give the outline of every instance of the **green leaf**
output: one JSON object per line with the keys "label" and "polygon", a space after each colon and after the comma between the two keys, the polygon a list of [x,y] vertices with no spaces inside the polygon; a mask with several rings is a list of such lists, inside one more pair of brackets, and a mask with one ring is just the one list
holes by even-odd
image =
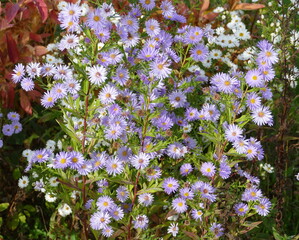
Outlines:
{"label": "green leaf", "polygon": [[4,211],[5,210],[9,207],[9,203],[1,203],[0,206],[0,212]]}
{"label": "green leaf", "polygon": [[18,227],[19,223],[19,219],[18,216],[14,216],[14,217],[10,219],[7,223],[8,227],[10,230],[14,230]]}
{"label": "green leaf", "polygon": [[26,217],[23,213],[19,213],[18,217],[20,222],[25,223],[26,223]]}
{"label": "green leaf", "polygon": [[21,173],[20,169],[19,168],[15,168],[13,171],[13,178],[16,180],[20,178],[22,174]]}
{"label": "green leaf", "polygon": [[[2,226],[3,222],[3,220],[1,216],[0,218],[0,228]],[[1,239],[1,234],[0,237]]]}
{"label": "green leaf", "polygon": [[145,193],[153,193],[161,191],[163,191],[163,189],[158,187],[152,187],[154,188],[150,188],[138,191],[137,194],[138,195]]}

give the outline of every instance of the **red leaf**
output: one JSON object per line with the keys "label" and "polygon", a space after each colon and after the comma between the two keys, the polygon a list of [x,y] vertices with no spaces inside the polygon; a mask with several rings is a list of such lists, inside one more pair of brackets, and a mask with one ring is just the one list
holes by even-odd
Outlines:
{"label": "red leaf", "polygon": [[42,96],[42,92],[41,94],[40,92],[36,90],[31,90],[33,91],[29,91],[28,94],[28,95],[30,98],[31,99],[36,102],[38,102],[41,96]]}
{"label": "red leaf", "polygon": [[208,0],[203,0],[203,3],[201,7],[200,11],[203,12],[207,10],[208,10],[210,3],[210,1]]}
{"label": "red leaf", "polygon": [[55,10],[52,10],[49,15],[50,18],[54,23],[59,24],[61,23],[58,21],[58,16]]}
{"label": "red leaf", "polygon": [[241,4],[237,4],[234,8],[233,10],[255,10],[260,9],[265,7],[265,5],[261,4],[257,4],[243,3],[239,3]]}
{"label": "red leaf", "polygon": [[17,4],[7,3],[6,6],[5,11],[6,15],[5,17],[8,23],[9,23],[13,20],[20,8],[19,4],[15,3]]}
{"label": "red leaf", "polygon": [[46,47],[42,46],[35,46],[35,55],[37,56],[41,56],[47,53],[48,51]]}
{"label": "red leaf", "polygon": [[13,24],[9,24],[6,19],[2,19],[2,21],[0,23],[0,30],[4,30],[13,26],[15,25]]}
{"label": "red leaf", "polygon": [[6,40],[8,52],[9,57],[11,61],[11,62],[15,63],[18,62],[19,58],[19,54],[18,50],[17,45],[11,34],[12,33],[7,32],[6,35]]}
{"label": "red leaf", "polygon": [[208,19],[206,20],[213,21],[219,14],[220,13],[211,12],[202,16],[204,17],[202,18]]}
{"label": "red leaf", "polygon": [[40,13],[42,18],[42,22],[45,22],[48,17],[48,8],[45,2],[43,1],[45,0],[36,0],[36,2],[35,2],[38,9]]}
{"label": "red leaf", "polygon": [[26,93],[22,90],[20,90],[20,103],[23,110],[27,113],[31,115],[32,113],[32,107],[28,97]]}
{"label": "red leaf", "polygon": [[38,42],[42,43],[43,42],[42,38],[40,34],[33,33],[29,33],[30,39],[35,41]]}

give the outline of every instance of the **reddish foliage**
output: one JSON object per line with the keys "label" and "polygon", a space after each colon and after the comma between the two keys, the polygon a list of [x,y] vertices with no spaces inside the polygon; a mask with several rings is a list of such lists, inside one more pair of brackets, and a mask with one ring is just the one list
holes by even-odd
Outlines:
{"label": "reddish foliage", "polygon": [[17,88],[15,84],[11,81],[11,75],[14,64],[18,62],[25,63],[32,61],[36,61],[43,55],[47,53],[46,44],[53,41],[49,37],[54,36],[53,32],[56,24],[58,23],[56,6],[60,0],[19,0],[18,3],[13,3],[9,2],[5,4],[0,4],[0,76],[4,76],[0,78],[0,104],[5,108],[15,109],[19,112],[25,112],[32,115],[32,102],[38,102],[41,95],[41,89],[37,87],[38,90],[27,92]]}

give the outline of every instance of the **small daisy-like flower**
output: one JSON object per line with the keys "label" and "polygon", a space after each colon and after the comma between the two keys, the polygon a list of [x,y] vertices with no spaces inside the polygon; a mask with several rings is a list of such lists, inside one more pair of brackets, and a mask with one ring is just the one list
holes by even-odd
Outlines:
{"label": "small daisy-like flower", "polygon": [[147,228],[148,224],[149,221],[147,216],[145,215],[139,215],[135,218],[137,219],[133,221],[134,225],[135,230],[136,229],[140,228],[143,229]]}
{"label": "small daisy-like flower", "polygon": [[71,94],[75,94],[78,93],[78,92],[81,88],[80,84],[77,80],[73,79],[68,79],[63,83],[65,88],[66,88],[67,92]]}
{"label": "small daisy-like flower", "polygon": [[264,83],[263,77],[261,73],[258,69],[254,69],[249,71],[246,73],[245,79],[247,84],[251,87],[261,87],[265,84]]}
{"label": "small daisy-like flower", "polygon": [[262,193],[261,190],[256,188],[257,187],[254,187],[246,189],[242,195],[242,200],[245,201],[253,201],[260,200],[260,198],[262,197]]}
{"label": "small daisy-like flower", "polygon": [[111,237],[114,232],[114,231],[111,226],[108,226],[102,229],[102,235],[106,237]]}
{"label": "small daisy-like flower", "polygon": [[193,199],[194,195],[193,191],[189,188],[187,187],[180,189],[179,193],[182,198],[185,199]]}
{"label": "small daisy-like flower", "polygon": [[183,176],[185,176],[192,172],[193,168],[191,164],[190,163],[187,163],[183,164],[180,168],[180,174]]}
{"label": "small daisy-like flower", "polygon": [[63,51],[65,49],[72,49],[76,47],[79,43],[79,39],[78,36],[77,36],[73,34],[66,34],[61,40],[59,44],[58,45],[59,50]]}
{"label": "small daisy-like flower", "polygon": [[200,170],[203,175],[208,177],[212,177],[214,176],[216,171],[215,172],[215,167],[213,163],[209,162],[204,162],[206,163],[203,163]]}
{"label": "small daisy-like flower", "polygon": [[201,182],[198,187],[201,193],[201,197],[209,200],[212,202],[214,202],[216,199],[216,197],[214,193],[215,192],[215,188],[213,188],[210,184],[206,183],[203,183]]}
{"label": "small daisy-like flower", "polygon": [[88,74],[90,82],[96,85],[100,85],[102,83],[107,79],[106,74],[107,76],[107,72],[106,69],[102,66],[97,66],[99,65],[95,66],[94,66],[88,69]]}
{"label": "small daisy-like flower", "polygon": [[109,175],[113,175],[114,176],[122,173],[124,168],[123,163],[116,157],[115,157],[111,159],[106,162],[106,170]]}
{"label": "small daisy-like flower", "polygon": [[21,123],[17,122],[14,122],[11,124],[13,129],[14,129],[14,134],[17,134],[21,132],[22,131],[22,127]]}
{"label": "small daisy-like flower", "polygon": [[10,112],[7,114],[7,118],[12,121],[15,122],[15,121],[19,121],[20,119],[20,115],[18,113],[14,112]]}
{"label": "small daisy-like flower", "polygon": [[124,217],[124,213],[122,208],[118,206],[116,206],[112,208],[109,212],[112,218],[116,220],[117,221],[123,218]]}
{"label": "small daisy-like flower", "polygon": [[109,140],[115,140],[119,138],[123,132],[124,129],[120,126],[115,124],[113,124],[108,127],[110,128],[106,128],[105,131],[105,138]]}
{"label": "small daisy-like flower", "polygon": [[142,169],[146,168],[149,164],[150,160],[150,156],[147,154],[142,152],[138,154],[131,158],[131,164],[137,169]]}
{"label": "small daisy-like flower", "polygon": [[180,91],[176,91],[172,92],[169,96],[169,100],[171,105],[175,108],[177,108],[184,107],[186,103],[187,99],[184,93]]}
{"label": "small daisy-like flower", "polygon": [[259,126],[267,124],[267,125],[272,126],[273,124],[273,117],[268,107],[264,106],[261,106],[261,107],[254,109],[251,114],[252,117],[254,122]]}
{"label": "small daisy-like flower", "polygon": [[59,183],[57,180],[57,177],[53,177],[49,179],[49,182],[50,186],[55,187],[57,187]]}
{"label": "small daisy-like flower", "polygon": [[223,232],[224,230],[221,224],[213,223],[210,228],[210,231],[214,233],[215,236],[219,237],[223,235],[224,234]]}
{"label": "small daisy-like flower", "polygon": [[232,77],[228,74],[223,73],[222,75],[221,73],[220,82],[216,85],[221,93],[222,92],[223,92],[227,94],[231,94],[233,93],[235,88],[237,87],[239,83],[237,79],[233,77]]}
{"label": "small daisy-like flower", "polygon": [[165,179],[162,186],[163,187],[165,192],[169,195],[172,193],[176,192],[179,186],[179,184],[177,180],[171,177],[170,177],[166,179]]}
{"label": "small daisy-like flower", "polygon": [[157,78],[161,80],[168,77],[170,75],[171,71],[170,67],[169,69],[170,63],[166,57],[161,57],[159,58],[155,58],[157,59],[150,63],[150,70],[151,68],[150,74],[151,74]]}
{"label": "small daisy-like flower", "polygon": [[25,68],[23,64],[20,63],[16,65],[13,71],[14,73],[12,75],[12,79],[14,83],[16,83],[20,82],[25,74]]}
{"label": "small daisy-like flower", "polygon": [[47,91],[43,96],[41,100],[42,107],[43,105],[45,108],[49,108],[54,106],[56,101],[57,101],[57,99],[54,92],[50,91]]}
{"label": "small daisy-like flower", "polygon": [[39,63],[36,63],[33,62],[29,63],[26,67],[26,71],[28,75],[32,78],[40,76],[41,71],[41,67]]}
{"label": "small daisy-like flower", "polygon": [[178,223],[171,223],[171,224],[168,228],[167,232],[171,234],[175,237],[178,233],[179,229],[178,227]]}
{"label": "small daisy-like flower", "polygon": [[138,201],[139,203],[145,206],[149,206],[153,203],[153,199],[154,199],[153,195],[149,193],[145,193],[140,195],[139,194]]}
{"label": "small daisy-like flower", "polygon": [[131,157],[132,155],[132,150],[129,148],[125,146],[124,146],[120,148],[119,148],[117,152],[117,155],[120,160],[123,161],[127,162]]}
{"label": "small daisy-like flower", "polygon": [[109,214],[110,213],[100,211],[93,214],[90,219],[90,225],[92,229],[97,230],[103,229],[107,227],[107,225],[111,222],[111,218]]}
{"label": "small daisy-like flower", "polygon": [[71,155],[67,152],[59,152],[61,153],[57,153],[55,157],[54,164],[55,168],[60,168],[64,169],[69,166],[71,161],[70,156]]}
{"label": "small daisy-like flower", "polygon": [[118,91],[117,90],[114,86],[106,85],[101,91],[99,94],[100,101],[104,104],[114,103],[115,100],[118,95]]}
{"label": "small daisy-like flower", "polygon": [[150,181],[156,179],[158,179],[161,175],[162,173],[160,172],[162,172],[160,168],[156,166],[149,168],[146,170],[146,178]]}
{"label": "small daisy-like flower", "polygon": [[187,211],[188,206],[187,205],[185,199],[181,198],[177,198],[172,201],[172,206],[174,210],[178,213],[182,213],[186,211]]}
{"label": "small daisy-like flower", "polygon": [[191,214],[192,218],[196,220],[200,220],[201,221],[202,220],[203,212],[202,210],[194,209],[192,209]]}
{"label": "small daisy-like flower", "polygon": [[230,176],[231,172],[231,167],[225,162],[227,161],[221,161],[220,164],[219,172],[219,176],[224,179],[226,179]]}
{"label": "small daisy-like flower", "polygon": [[14,132],[14,128],[13,128],[12,124],[4,124],[2,128],[2,133],[6,136],[12,136]]}
{"label": "small daisy-like flower", "polygon": [[253,110],[258,108],[261,107],[261,98],[254,92],[247,94],[247,99],[246,104],[250,110]]}
{"label": "small daisy-like flower", "polygon": [[71,214],[72,210],[70,206],[67,204],[65,203],[61,205],[58,209],[59,216],[60,214],[62,217],[66,217],[67,215]]}
{"label": "small daisy-like flower", "polygon": [[241,128],[234,124],[229,124],[231,125],[228,125],[225,131],[225,135],[227,140],[231,142],[237,141],[238,139],[242,137],[243,131]]}
{"label": "small daisy-like flower", "polygon": [[139,0],[139,1],[144,9],[148,11],[153,9],[155,6],[155,0]]}
{"label": "small daisy-like flower", "polygon": [[247,213],[249,209],[247,204],[243,203],[239,203],[235,205],[234,208],[234,209],[237,214],[237,215],[242,216],[243,216]]}
{"label": "small daisy-like flower", "polygon": [[110,211],[115,205],[115,204],[111,197],[107,196],[103,196],[99,197],[96,203],[97,206],[99,210],[103,212],[106,211]]}
{"label": "small daisy-like flower", "polygon": [[54,194],[47,192],[45,195],[45,200],[48,202],[54,202],[58,199],[57,198]]}
{"label": "small daisy-like flower", "polygon": [[202,61],[206,59],[208,57],[209,53],[208,49],[202,44],[198,44],[200,45],[197,45],[190,50],[191,56],[195,61]]}
{"label": "small daisy-like flower", "polygon": [[270,209],[272,204],[271,203],[268,199],[264,197],[259,200],[259,204],[255,205],[254,204],[255,209],[259,215],[264,216],[268,215],[269,213],[269,209]]}
{"label": "small daisy-like flower", "polygon": [[119,187],[118,187],[116,191],[117,193],[117,199],[121,202],[125,202],[129,197],[129,193],[126,187],[125,186],[121,186]]}
{"label": "small daisy-like flower", "polygon": [[211,49],[210,55],[212,59],[217,59],[221,58],[222,54],[222,52],[221,51],[217,49],[213,49],[212,51]]}
{"label": "small daisy-like flower", "polygon": [[26,176],[22,176],[18,181],[18,185],[20,188],[24,188],[28,186],[29,182],[29,178]]}
{"label": "small daisy-like flower", "polygon": [[21,84],[22,89],[24,89],[26,91],[31,91],[33,90],[35,85],[32,79],[30,78],[26,78],[26,77],[22,79]]}
{"label": "small daisy-like flower", "polygon": [[245,151],[246,157],[250,160],[251,160],[255,157],[257,156],[257,148],[250,144],[249,144],[246,149],[246,153]]}
{"label": "small daisy-like flower", "polygon": [[159,34],[160,33],[160,29],[159,22],[157,20],[153,19],[150,19],[146,21],[145,24],[147,34],[151,37],[155,37],[154,36]]}

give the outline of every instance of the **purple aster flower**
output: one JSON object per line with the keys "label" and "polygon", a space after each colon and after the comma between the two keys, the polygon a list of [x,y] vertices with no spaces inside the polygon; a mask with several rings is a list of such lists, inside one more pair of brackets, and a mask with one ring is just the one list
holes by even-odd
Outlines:
{"label": "purple aster flower", "polygon": [[138,202],[143,205],[146,206],[150,206],[153,202],[154,198],[152,194],[148,193],[144,193],[138,196]]}
{"label": "purple aster flower", "polygon": [[162,15],[166,18],[170,18],[172,16],[176,13],[175,9],[171,2],[167,0],[164,0],[161,4],[160,9],[161,7],[162,13]]}
{"label": "purple aster flower", "polygon": [[26,67],[26,71],[29,76],[29,77],[33,78],[35,77],[39,77],[41,73],[41,67],[39,63],[36,63],[33,62],[29,63]]}
{"label": "purple aster flower", "polygon": [[132,155],[132,150],[129,148],[125,146],[122,147],[117,150],[117,155],[120,160],[126,162],[128,162]]}
{"label": "purple aster flower", "polygon": [[70,32],[75,33],[73,32],[81,31],[81,29],[79,25],[79,21],[78,20],[66,17],[62,17],[58,20],[61,22],[60,26],[62,29],[66,29],[68,31],[66,32]]}
{"label": "purple aster flower", "polygon": [[104,27],[100,27],[96,29],[96,35],[99,40],[103,43],[107,42],[110,38],[110,29]]}
{"label": "purple aster flower", "polygon": [[117,195],[117,199],[121,202],[125,202],[129,197],[129,193],[126,187],[124,186],[119,186],[116,191]]}
{"label": "purple aster flower", "polygon": [[13,128],[12,124],[4,124],[2,128],[2,131],[5,136],[12,136],[14,132],[14,128]]}
{"label": "purple aster flower", "polygon": [[155,0],[139,0],[139,1],[144,9],[148,11],[153,9],[155,6]]}
{"label": "purple aster flower", "polygon": [[271,99],[273,95],[270,88],[263,87],[261,88],[260,89],[261,94],[262,92],[262,97],[267,100],[270,100]]}
{"label": "purple aster flower", "polygon": [[106,85],[101,91],[99,94],[100,101],[104,104],[114,103],[115,100],[118,95],[118,93],[117,89],[113,86],[110,85]]}
{"label": "purple aster flower", "polygon": [[20,63],[16,65],[13,71],[14,73],[12,75],[12,79],[14,83],[17,83],[21,81],[25,74],[25,68],[23,64]]}
{"label": "purple aster flower", "polygon": [[114,232],[114,231],[111,226],[107,226],[103,228],[102,231],[102,235],[106,237],[111,237]]}
{"label": "purple aster flower", "polygon": [[59,13],[58,20],[62,18],[69,18],[74,20],[78,20],[80,17],[82,13],[81,7],[80,7],[78,3],[74,4],[75,3],[66,3],[66,4],[61,10]]}
{"label": "purple aster flower", "polygon": [[187,99],[184,93],[180,91],[176,91],[172,92],[169,96],[169,100],[172,107],[177,108],[184,107],[187,101]]}
{"label": "purple aster flower", "polygon": [[182,213],[186,211],[187,211],[188,206],[187,205],[185,199],[181,198],[175,198],[172,202],[172,208],[178,213]]}
{"label": "purple aster flower", "polygon": [[151,74],[157,78],[161,80],[168,77],[170,75],[171,71],[170,67],[169,69],[170,64],[169,59],[168,61],[167,57],[162,57],[157,58],[152,62],[150,64],[150,74]]}
{"label": "purple aster flower", "polygon": [[209,104],[205,104],[204,103],[203,110],[205,113],[204,115],[206,120],[210,120],[214,122],[218,120],[220,116],[220,112],[219,111],[216,107],[215,105]]}
{"label": "purple aster flower", "polygon": [[123,163],[116,157],[113,158],[109,160],[107,160],[106,165],[106,170],[109,175],[113,175],[114,176],[122,173],[124,168]]}
{"label": "purple aster flower", "polygon": [[35,85],[32,79],[30,78],[24,77],[21,82],[21,86],[23,90],[24,89],[26,91],[31,91],[33,90]]}
{"label": "purple aster flower", "polygon": [[197,109],[192,107],[188,107],[185,113],[185,118],[186,116],[187,121],[191,121],[198,120],[199,118],[199,113]]}
{"label": "purple aster flower", "polygon": [[271,203],[268,199],[264,197],[264,198],[259,199],[259,204],[255,205],[254,204],[255,209],[259,215],[264,216],[268,215],[272,204]]}
{"label": "purple aster flower", "polygon": [[203,211],[202,210],[192,209],[191,214],[191,215],[193,219],[202,221]]}
{"label": "purple aster flower", "polygon": [[51,91],[47,91],[43,96],[41,99],[41,105],[46,108],[49,108],[54,106],[56,101],[57,101],[57,99],[55,93]]}
{"label": "purple aster flower", "polygon": [[79,174],[84,176],[89,174],[93,169],[93,166],[91,162],[86,162],[86,161],[78,168],[77,169],[77,170]]}
{"label": "purple aster flower", "polygon": [[135,7],[134,5],[128,13],[128,15],[130,15],[132,17],[137,18],[141,16],[142,14],[139,6],[137,5],[135,5]]}
{"label": "purple aster flower", "polygon": [[216,171],[215,172],[215,167],[213,163],[209,162],[204,162],[206,163],[203,163],[200,170],[202,174],[203,175],[208,177],[212,177],[214,176]]}
{"label": "purple aster flower", "polygon": [[121,206],[125,213],[128,213],[132,211],[132,204],[130,203],[122,203],[122,205]]}
{"label": "purple aster flower", "polygon": [[79,39],[77,35],[71,34],[66,34],[61,40],[58,45],[58,49],[62,51],[65,49],[72,49],[76,47],[79,43]]}
{"label": "purple aster flower", "polygon": [[129,73],[128,69],[127,69],[120,65],[120,66],[116,69],[115,76],[111,78],[116,81],[122,86],[124,86],[128,80],[129,78]]}
{"label": "purple aster flower", "polygon": [[261,73],[258,69],[252,69],[254,70],[249,70],[246,74],[245,79],[247,84],[251,87],[261,87],[265,84],[264,83],[263,77]]}
{"label": "purple aster flower", "polygon": [[96,204],[99,210],[103,212],[108,211],[109,211],[115,207],[115,204],[111,197],[107,196],[102,196],[98,198]]}
{"label": "purple aster flower", "polygon": [[191,164],[190,163],[187,163],[183,164],[180,168],[180,174],[183,176],[185,176],[192,172],[193,168]]}
{"label": "purple aster flower", "polygon": [[120,138],[120,137],[123,132],[123,128],[121,128],[121,126],[115,124],[111,124],[110,127],[105,129],[105,138],[109,140],[115,140],[119,138]]}
{"label": "purple aster flower", "polygon": [[51,152],[47,149],[41,149],[39,150],[35,150],[32,155],[31,160],[31,162],[36,162],[40,163],[45,162],[50,158]]}
{"label": "purple aster flower", "polygon": [[65,85],[61,83],[56,83],[51,90],[51,93],[52,91],[55,95],[56,99],[60,99],[65,97],[67,94],[67,90]]}
{"label": "purple aster flower", "polygon": [[234,89],[239,86],[239,82],[236,78],[232,77],[228,74],[223,73],[220,77],[220,81],[217,86],[219,91],[222,92],[227,93],[225,94],[230,94],[234,93]]}
{"label": "purple aster flower", "polygon": [[204,61],[208,56],[209,52],[207,48],[203,44],[199,44],[195,46],[190,50],[190,54],[192,58],[196,61]]}
{"label": "purple aster flower", "polygon": [[165,52],[168,56],[169,58],[173,60],[173,61],[177,63],[180,62],[180,58],[181,59],[177,54],[175,51],[170,48],[166,48],[165,51]]}
{"label": "purple aster flower", "polygon": [[275,71],[270,67],[266,67],[259,70],[261,70],[261,73],[265,82],[268,82],[272,80],[275,76]]}
{"label": "purple aster flower", "polygon": [[131,164],[137,169],[142,169],[146,168],[149,164],[150,160],[150,156],[147,154],[142,152],[138,154],[131,158]]}
{"label": "purple aster flower", "polygon": [[71,69],[68,66],[64,65],[58,65],[55,70],[55,72],[53,78],[56,80],[60,80],[60,79],[64,80],[72,78],[73,74]]}
{"label": "purple aster flower", "polygon": [[164,114],[158,118],[152,120],[152,123],[156,126],[160,128],[165,131],[166,130],[170,129],[173,125],[173,122],[170,117],[169,117],[165,114]]}
{"label": "purple aster flower", "polygon": [[155,37],[154,36],[159,34],[161,29],[160,30],[159,22],[157,20],[153,19],[150,19],[146,21],[145,24],[147,34],[151,37]]}
{"label": "purple aster flower", "polygon": [[199,189],[201,193],[201,197],[209,200],[212,202],[214,202],[216,199],[216,195],[214,194],[215,190],[215,188],[213,188],[210,184],[206,183],[202,183],[199,187]]}
{"label": "purple aster flower", "polygon": [[278,58],[278,53],[274,51],[273,46],[273,45],[268,42],[266,41],[268,40],[263,40],[259,42],[257,46],[259,47],[261,51],[258,55],[258,59],[262,59],[262,60],[267,62],[267,63],[272,65],[273,64],[277,63],[279,59]]}
{"label": "purple aster flower", "polygon": [[187,44],[197,44],[201,41],[204,34],[203,30],[199,27],[189,27],[185,34],[184,38],[184,42]]}
{"label": "purple aster flower", "polygon": [[135,18],[131,16],[127,15],[126,15],[120,20],[120,24],[126,27],[127,31],[134,33],[138,31],[139,27],[138,20]]}
{"label": "purple aster flower", "polygon": [[221,161],[220,164],[219,174],[221,178],[226,179],[230,176],[231,172],[231,168],[227,163],[226,161]]}
{"label": "purple aster flower", "polygon": [[175,142],[175,143],[169,145],[167,149],[167,155],[171,157],[172,158],[177,159],[184,156],[188,151],[187,148],[180,143]]}
{"label": "purple aster flower", "polygon": [[63,152],[60,152],[55,155],[54,166],[55,168],[59,168],[64,169],[69,166],[71,162],[70,153],[62,151]]}
{"label": "purple aster flower", "polygon": [[117,221],[123,218],[124,217],[124,213],[122,208],[118,206],[115,205],[109,212],[112,218],[116,220]]}
{"label": "purple aster flower", "polygon": [[214,233],[215,236],[219,237],[223,235],[224,234],[223,232],[224,230],[221,224],[213,223],[210,228],[210,231]]}
{"label": "purple aster flower", "polygon": [[101,28],[103,28],[110,27],[109,22],[106,18],[102,15],[101,10],[100,8],[96,8],[94,11],[90,11],[87,16],[87,18],[85,24],[92,29],[97,30]]}
{"label": "purple aster flower", "polygon": [[91,216],[90,221],[90,225],[92,229],[97,230],[103,229],[107,227],[107,225],[111,222],[111,218],[108,212],[98,211]]}
{"label": "purple aster flower", "polygon": [[255,123],[259,126],[267,124],[267,125],[272,126],[273,124],[273,117],[268,107],[264,106],[261,106],[261,107],[254,109],[251,114],[252,117],[254,122]]}
{"label": "purple aster flower", "polygon": [[135,218],[137,219],[133,221],[134,227],[136,229],[140,228],[143,229],[147,228],[148,224],[149,221],[147,216],[145,215],[139,215]]}
{"label": "purple aster flower", "polygon": [[250,144],[249,144],[246,149],[246,153],[245,153],[247,158],[250,160],[251,160],[257,156],[257,148]]}
{"label": "purple aster flower", "polygon": [[149,61],[154,60],[158,55],[159,51],[157,49],[150,47],[145,47],[141,49],[137,57],[138,58],[142,60]]}
{"label": "purple aster flower", "polygon": [[15,121],[19,121],[20,119],[20,115],[18,113],[14,112],[10,112],[7,114],[7,118],[12,121],[15,122]]}
{"label": "purple aster flower", "polygon": [[64,83],[63,82],[64,86],[68,93],[73,94],[77,94],[78,92],[81,88],[80,83],[75,79],[67,79]]}
{"label": "purple aster flower", "polygon": [[41,72],[43,76],[52,76],[54,75],[56,71],[56,68],[53,64],[47,63],[43,65],[42,68]]}
{"label": "purple aster flower", "polygon": [[14,134],[17,134],[21,132],[22,130],[22,124],[18,122],[12,122],[12,125],[11,123],[13,130],[14,128]]}
{"label": "purple aster flower", "polygon": [[160,168],[156,166],[154,166],[152,167],[147,169],[146,172],[146,177],[149,181],[157,179],[161,177],[162,172]]}
{"label": "purple aster flower", "polygon": [[258,108],[261,107],[261,98],[255,93],[257,92],[252,92],[247,94],[247,99],[246,104],[250,110],[253,110]]}
{"label": "purple aster flower", "polygon": [[88,76],[91,83],[96,85],[100,85],[100,84],[104,83],[107,78],[107,76],[106,78],[107,73],[106,69],[102,66],[94,66],[88,69]]}
{"label": "purple aster flower", "polygon": [[109,61],[112,65],[116,65],[116,64],[121,62],[123,58],[123,54],[118,50],[120,49],[116,49],[112,48],[107,54],[109,57]]}
{"label": "purple aster flower", "polygon": [[179,190],[179,192],[180,196],[184,199],[192,199],[194,198],[194,194],[192,190],[190,188],[186,187]]}
{"label": "purple aster flower", "polygon": [[245,201],[253,201],[260,200],[262,196],[262,194],[261,190],[256,188],[257,187],[253,187],[251,188],[247,188],[242,195],[242,200]]}
{"label": "purple aster flower", "polygon": [[238,126],[234,124],[229,124],[231,125],[228,125],[225,131],[225,135],[227,140],[231,142],[235,142],[236,141],[240,138],[242,138],[243,130]]}
{"label": "purple aster flower", "polygon": [[100,9],[101,13],[104,17],[110,17],[114,15],[115,14],[115,10],[112,4],[110,3],[111,4],[105,3],[103,3]]}
{"label": "purple aster flower", "polygon": [[162,187],[163,187],[165,192],[169,195],[172,193],[176,192],[179,187],[179,184],[177,180],[171,177],[167,178],[163,181],[163,183]]}
{"label": "purple aster flower", "polygon": [[247,204],[240,202],[242,203],[237,203],[234,207],[234,209],[237,214],[237,215],[242,216],[243,216],[247,213],[249,209]]}

